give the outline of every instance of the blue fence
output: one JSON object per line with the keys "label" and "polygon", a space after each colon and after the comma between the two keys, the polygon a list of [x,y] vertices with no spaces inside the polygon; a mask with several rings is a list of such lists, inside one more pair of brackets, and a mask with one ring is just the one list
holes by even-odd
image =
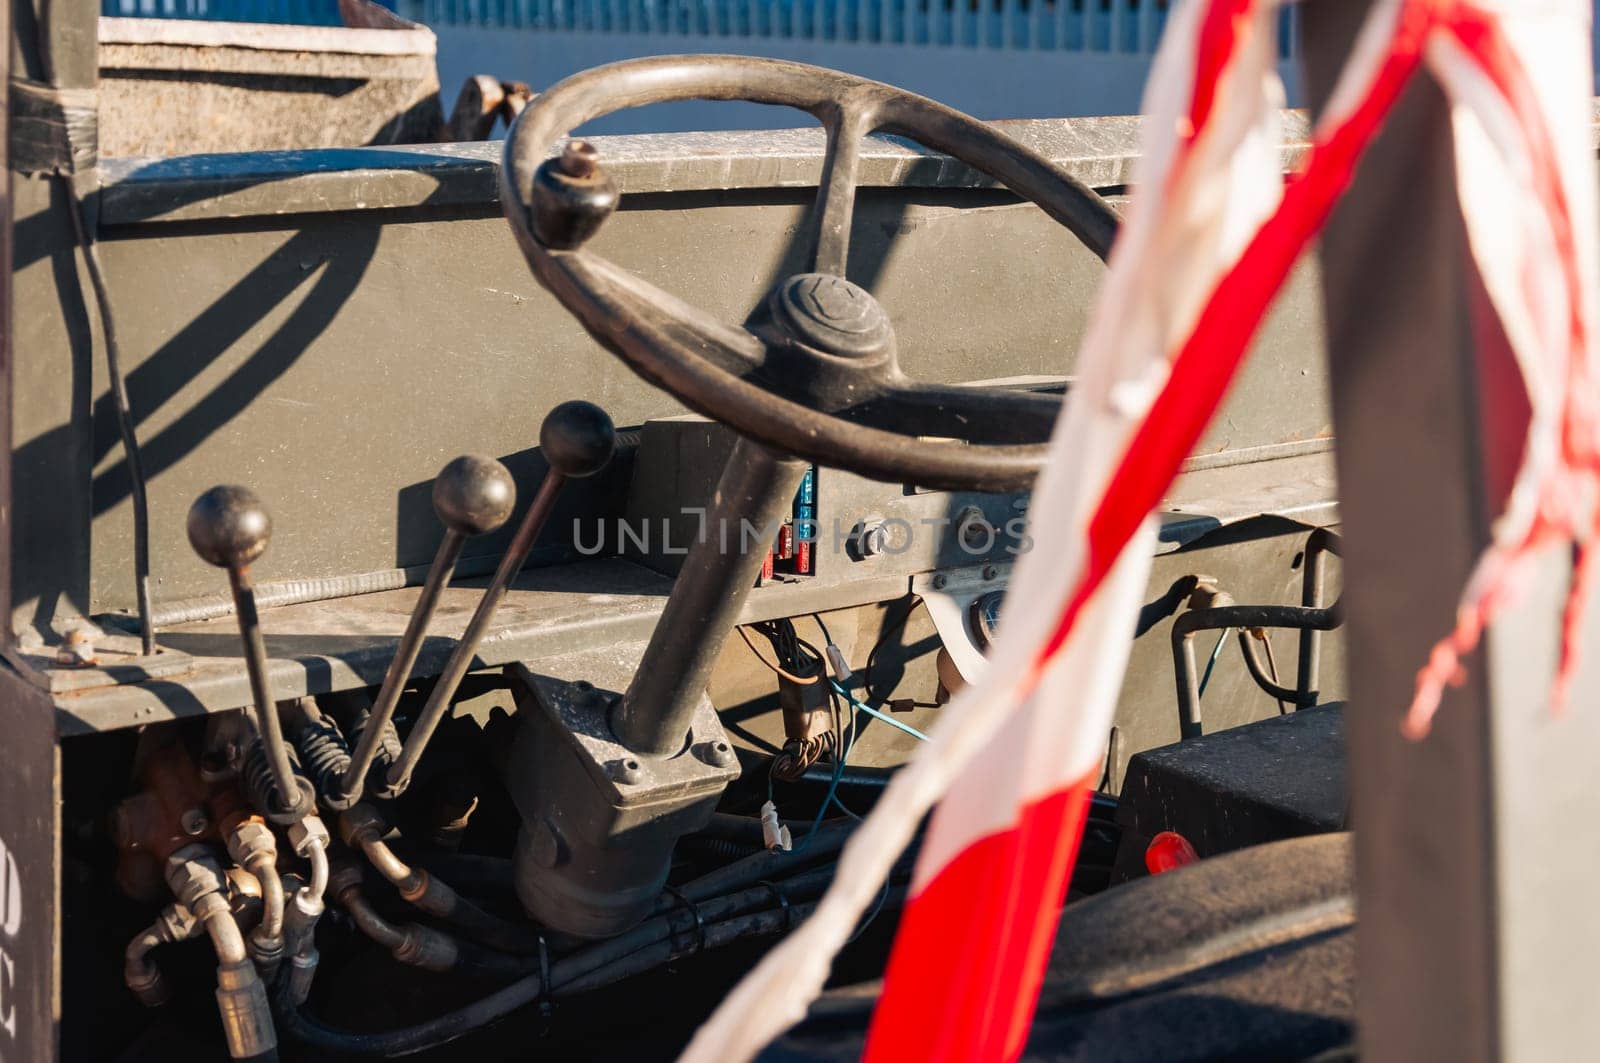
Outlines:
{"label": "blue fence", "polygon": [[[1170,0],[396,0],[400,15],[433,27],[479,27],[662,37],[716,37],[734,40],[796,40],[1144,55],[1152,53],[1167,19]],[[102,0],[102,13],[109,15],[339,25],[336,0]],[[1288,7],[1280,26],[1280,53],[1293,55],[1298,10]]]}
{"label": "blue fence", "polygon": [[101,15],[115,17],[163,18],[332,26],[342,25],[337,0],[101,0]]}

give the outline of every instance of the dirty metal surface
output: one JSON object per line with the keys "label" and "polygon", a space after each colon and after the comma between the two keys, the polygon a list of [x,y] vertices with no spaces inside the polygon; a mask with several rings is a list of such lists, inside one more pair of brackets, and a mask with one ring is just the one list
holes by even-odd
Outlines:
{"label": "dirty metal surface", "polygon": [[[648,637],[671,589],[671,580],[625,560],[601,560],[526,571],[516,580],[497,613],[497,623],[478,650],[477,666],[490,667],[518,660],[535,660]],[[412,587],[329,602],[312,602],[261,611],[273,695],[284,699],[380,682],[421,588]],[[161,643],[193,658],[190,670],[136,684],[63,694],[56,698],[62,734],[78,734],[242,707],[250,700],[237,626],[231,616],[177,626],[161,633]],[[743,622],[897,597],[907,591],[906,579],[863,581],[851,587],[849,599],[838,589],[825,596],[785,587],[757,588],[747,606]],[[435,675],[443,666],[479,599],[485,579],[474,579],[445,590],[419,654],[415,675]]]}
{"label": "dirty metal surface", "polygon": [[[701,791],[720,792],[739,771],[731,759],[719,765],[707,759],[702,748],[709,740],[723,741],[726,736],[713,703],[702,693],[692,718],[689,749],[662,757],[637,752],[615,738],[610,721],[610,713],[632,678],[646,647],[643,641],[618,645],[607,649],[513,664],[510,671],[535,694],[543,710],[551,716],[561,740],[572,748],[592,782],[614,807],[671,800]],[[626,761],[635,767],[632,773],[625,775],[617,769]]]}
{"label": "dirty metal surface", "polygon": [[[1197,573],[1213,576],[1241,602],[1292,602],[1304,530],[1337,519],[1325,455],[1312,454],[1258,465],[1205,470],[1181,477],[1175,496],[1185,498],[1184,512],[1162,517],[1168,534],[1154,573],[1124,703],[1155,708],[1126,721],[1128,742],[1113,759],[1113,780],[1120,778],[1120,761],[1134,750],[1177,740],[1177,721],[1170,709],[1171,676],[1165,640],[1180,599],[1169,590]],[[610,558],[531,569],[518,576],[477,656],[478,667],[585,652],[649,637],[671,588],[671,577],[629,560]],[[409,587],[346,598],[263,609],[262,616],[274,693],[283,698],[379,683],[421,589]],[[223,616],[170,627],[160,632],[161,647],[190,655],[192,668],[134,684],[63,694],[56,698],[63,734],[83,733],[241,707],[250,699],[234,618]],[[798,580],[761,586],[752,593],[741,623],[897,600],[912,589],[913,563],[817,580]],[[416,675],[432,675],[442,667],[480,596],[485,579],[475,577],[445,590],[419,655]],[[1276,711],[1243,671],[1229,663],[1220,668],[1206,704],[1216,727],[1222,727]],[[1281,473],[1289,487],[1233,497],[1225,480],[1253,467],[1259,478]],[[1004,586],[1004,566],[987,564],[944,568],[948,581]],[[1322,666],[1329,690],[1340,689],[1341,662],[1334,647]],[[1279,516],[1257,502],[1276,503],[1294,518]],[[1204,499],[1212,499],[1211,512],[1200,511]]]}
{"label": "dirty metal surface", "polygon": [[[427,497],[432,476],[454,455],[476,451],[506,460],[525,495],[542,473],[535,428],[544,411],[568,397],[595,400],[623,427],[682,412],[679,406],[604,353],[531,277],[493,203],[490,161],[479,157],[476,202],[462,203],[451,183],[471,145],[422,151],[303,152],[272,156],[274,167],[243,177],[256,204],[243,213],[216,196],[227,167],[211,156],[133,164],[109,181],[101,201],[105,257],[150,484],[156,607],[218,593],[217,577],[193,557],[180,529],[190,500],[216,482],[249,484],[274,512],[275,544],[258,565],[261,582],[310,581],[426,565],[440,534]],[[870,187],[875,159],[925,186],[863,188],[852,243],[851,279],[870,289],[893,319],[906,369],[933,383],[1070,372],[1102,265],[1042,212],[989,190],[925,185],[958,177],[941,158],[875,139],[866,145],[863,178]],[[30,319],[17,370],[32,398],[16,424],[18,494],[41,502],[18,514],[17,622],[42,629],[61,616],[130,606],[128,487],[105,387],[43,212],[19,224],[18,298],[62,310]],[[741,321],[774,283],[800,269],[810,189],[822,167],[821,137],[804,134],[628,137],[636,162],[617,159],[623,186],[667,190],[624,196],[621,210],[594,243],[609,258],[729,322]],[[1195,461],[1215,465],[1322,445],[1327,429],[1314,269],[1297,272]],[[1105,168],[1094,184],[1122,182],[1136,142],[1128,119],[1019,123],[1020,133],[1055,143],[1045,154]],[[180,208],[200,211],[184,224],[128,224]],[[338,211],[322,211],[293,189],[306,181]],[[620,497],[590,500],[620,514]],[[444,159],[444,173],[430,173],[429,154]],[[391,182],[418,182],[397,198]]]}
{"label": "dirty metal surface", "polygon": [[[443,205],[498,205],[499,143],[463,143],[389,148],[198,155],[168,159],[111,158],[105,163],[104,220],[110,224]],[[591,138],[623,194],[816,187],[825,136],[821,128],[604,136]],[[1140,117],[1114,117],[1007,121],[994,124],[1094,189],[1118,189],[1131,183],[1139,143]],[[995,188],[994,180],[949,157],[897,137],[874,135],[863,141],[858,181],[863,188]],[[1305,149],[1305,123],[1299,112],[1288,112],[1284,159],[1287,166]]]}
{"label": "dirty metal surface", "polygon": [[100,151],[107,156],[177,156],[209,151],[239,152],[418,142],[436,137],[443,125],[432,32],[424,28],[360,29],[158,19],[100,19]]}

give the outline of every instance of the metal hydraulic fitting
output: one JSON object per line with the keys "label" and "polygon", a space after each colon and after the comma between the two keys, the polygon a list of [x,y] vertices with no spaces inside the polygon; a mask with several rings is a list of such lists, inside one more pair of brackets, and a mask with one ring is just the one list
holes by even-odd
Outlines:
{"label": "metal hydraulic fitting", "polygon": [[325,853],[331,842],[331,834],[322,819],[315,815],[309,815],[288,826],[287,832],[291,847],[295,853],[303,858],[309,858],[311,847],[320,847]]}
{"label": "metal hydraulic fitting", "polygon": [[409,923],[401,925],[392,924],[378,915],[361,891],[363,876],[360,868],[353,864],[341,864],[330,876],[329,891],[368,936],[382,946],[388,948],[394,958],[405,964],[439,972],[455,971],[459,962],[459,948],[453,938],[431,928]]}
{"label": "metal hydraulic fitting", "polygon": [[287,974],[280,986],[290,1002],[297,1007],[304,1004],[309,997],[320,960],[320,953],[313,947],[299,953],[291,954],[288,961]]}
{"label": "metal hydraulic fitting", "polygon": [[191,844],[178,849],[168,859],[165,872],[168,885],[179,902],[196,914],[200,914],[200,903],[206,896],[223,894],[226,889],[226,879],[220,864],[205,845]]}
{"label": "metal hydraulic fitting", "polygon": [[331,869],[328,886],[328,893],[342,904],[346,895],[353,890],[359,891],[363,883],[363,873],[359,865],[347,860],[341,860]]}
{"label": "metal hydraulic fitting", "polygon": [[266,823],[256,818],[249,818],[238,823],[227,834],[227,846],[230,856],[259,880],[264,903],[262,921],[250,934],[248,939],[251,955],[264,976],[270,981],[284,957],[282,926],[284,912],[283,897],[277,869],[278,854],[275,834]]}
{"label": "metal hydraulic fitting", "polygon": [[284,878],[285,893],[291,898],[286,911],[284,929],[284,949],[288,964],[285,988],[294,1005],[303,1004],[308,997],[321,956],[314,944],[316,927],[325,909],[325,905],[319,896],[314,896],[298,879]]}
{"label": "metal hydraulic fitting", "polygon": [[437,972],[450,972],[456,970],[460,958],[458,945],[452,938],[431,928],[407,923],[401,930],[405,936],[405,942],[391,950],[391,954],[402,963]]}
{"label": "metal hydraulic fitting", "polygon": [[125,955],[125,983],[145,1007],[157,1007],[165,1004],[169,997],[169,987],[159,967],[149,959],[149,954],[156,946],[184,941],[193,936],[200,922],[187,907],[175,902],[164,909],[150,928],[138,935],[129,945]]}
{"label": "metal hydraulic fitting", "polygon": [[338,815],[338,829],[341,839],[352,848],[360,848],[369,843],[379,841],[389,832],[389,825],[372,804],[365,802],[360,802]]}
{"label": "metal hydraulic fitting", "polygon": [[277,1041],[266,987],[252,963],[247,960],[237,963],[219,965],[216,997],[230,1055],[233,1059],[252,1060],[271,1056],[276,1051]]}

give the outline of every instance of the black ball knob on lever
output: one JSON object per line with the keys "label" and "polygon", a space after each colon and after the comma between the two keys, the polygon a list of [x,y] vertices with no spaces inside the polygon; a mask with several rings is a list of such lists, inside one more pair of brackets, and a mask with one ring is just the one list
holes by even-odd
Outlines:
{"label": "black ball knob on lever", "polygon": [[455,692],[472,663],[496,611],[532,549],[566,480],[591,476],[605,467],[615,451],[615,429],[608,415],[593,403],[571,400],[552,409],[541,426],[540,446],[549,468],[466,629],[407,738],[402,755],[388,771],[385,788],[392,795],[405,790],[430,737],[449,710]]}
{"label": "black ball knob on lever", "polygon": [[246,568],[263,554],[270,540],[272,529],[270,516],[256,495],[243,486],[219,485],[203,493],[191,506],[187,519],[187,535],[196,553],[209,564],[231,570]]}
{"label": "black ball knob on lever", "polygon": [[503,525],[514,509],[516,498],[515,484],[505,466],[495,459],[470,454],[458,457],[447,464],[434,479],[432,501],[436,514],[449,533],[462,538],[489,533]]}
{"label": "black ball knob on lever", "polygon": [[254,704],[256,729],[271,776],[274,807],[260,809],[272,821],[285,824],[294,823],[315,810],[314,796],[306,780],[294,773],[267,677],[267,659],[249,566],[266,551],[272,528],[270,516],[258,497],[245,486],[219,485],[203,493],[190,508],[186,526],[191,545],[203,560],[228,572]]}
{"label": "black ball knob on lever", "polygon": [[543,246],[558,250],[572,250],[586,242],[615,210],[620,200],[618,188],[600,166],[597,150],[588,141],[572,140],[567,143],[560,155],[546,160],[536,171],[533,179],[531,221],[535,236]]}
{"label": "black ball knob on lever", "polygon": [[453,459],[436,475],[431,497],[435,511],[446,529],[417,601],[351,759],[338,784],[338,792],[322,794],[324,804],[335,810],[348,809],[360,799],[370,770],[382,748],[404,686],[412,672],[442,592],[448,584],[467,538],[495,531],[510,517],[516,502],[516,485],[503,464],[493,458],[468,454]]}
{"label": "black ball knob on lever", "polygon": [[540,427],[540,451],[551,470],[569,479],[585,478],[601,471],[610,461],[615,451],[616,439],[614,425],[604,410],[592,403],[580,400],[573,400],[558,405],[549,412]]}

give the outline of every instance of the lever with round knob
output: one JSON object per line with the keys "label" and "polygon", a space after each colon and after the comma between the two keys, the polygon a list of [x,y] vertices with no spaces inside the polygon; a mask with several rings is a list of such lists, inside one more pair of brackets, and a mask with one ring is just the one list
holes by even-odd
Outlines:
{"label": "lever with round knob", "polygon": [[406,628],[390,664],[367,724],[338,786],[340,793],[323,795],[325,801],[340,809],[353,805],[361,797],[365,781],[380,748],[406,682],[412,672],[431,619],[468,538],[497,530],[510,517],[516,503],[515,483],[502,463],[491,458],[468,454],[448,462],[434,480],[432,495],[434,510],[446,529]]}
{"label": "lever with round knob", "polygon": [[192,505],[187,518],[187,535],[196,553],[208,563],[227,570],[242,638],[245,662],[254,701],[256,729],[272,779],[278,807],[260,809],[270,820],[293,824],[314,811],[314,795],[303,779],[295,774],[268,681],[266,654],[249,566],[262,555],[269,543],[272,529],[270,516],[256,495],[245,487],[221,485],[204,492]]}
{"label": "lever with round knob", "polygon": [[540,450],[550,467],[463,634],[407,738],[401,757],[390,768],[385,781],[388,793],[394,796],[405,790],[427,744],[446,713],[510,585],[520,571],[545,524],[566,481],[593,475],[605,467],[615,450],[615,429],[607,413],[590,402],[570,401],[551,409],[540,429]]}

